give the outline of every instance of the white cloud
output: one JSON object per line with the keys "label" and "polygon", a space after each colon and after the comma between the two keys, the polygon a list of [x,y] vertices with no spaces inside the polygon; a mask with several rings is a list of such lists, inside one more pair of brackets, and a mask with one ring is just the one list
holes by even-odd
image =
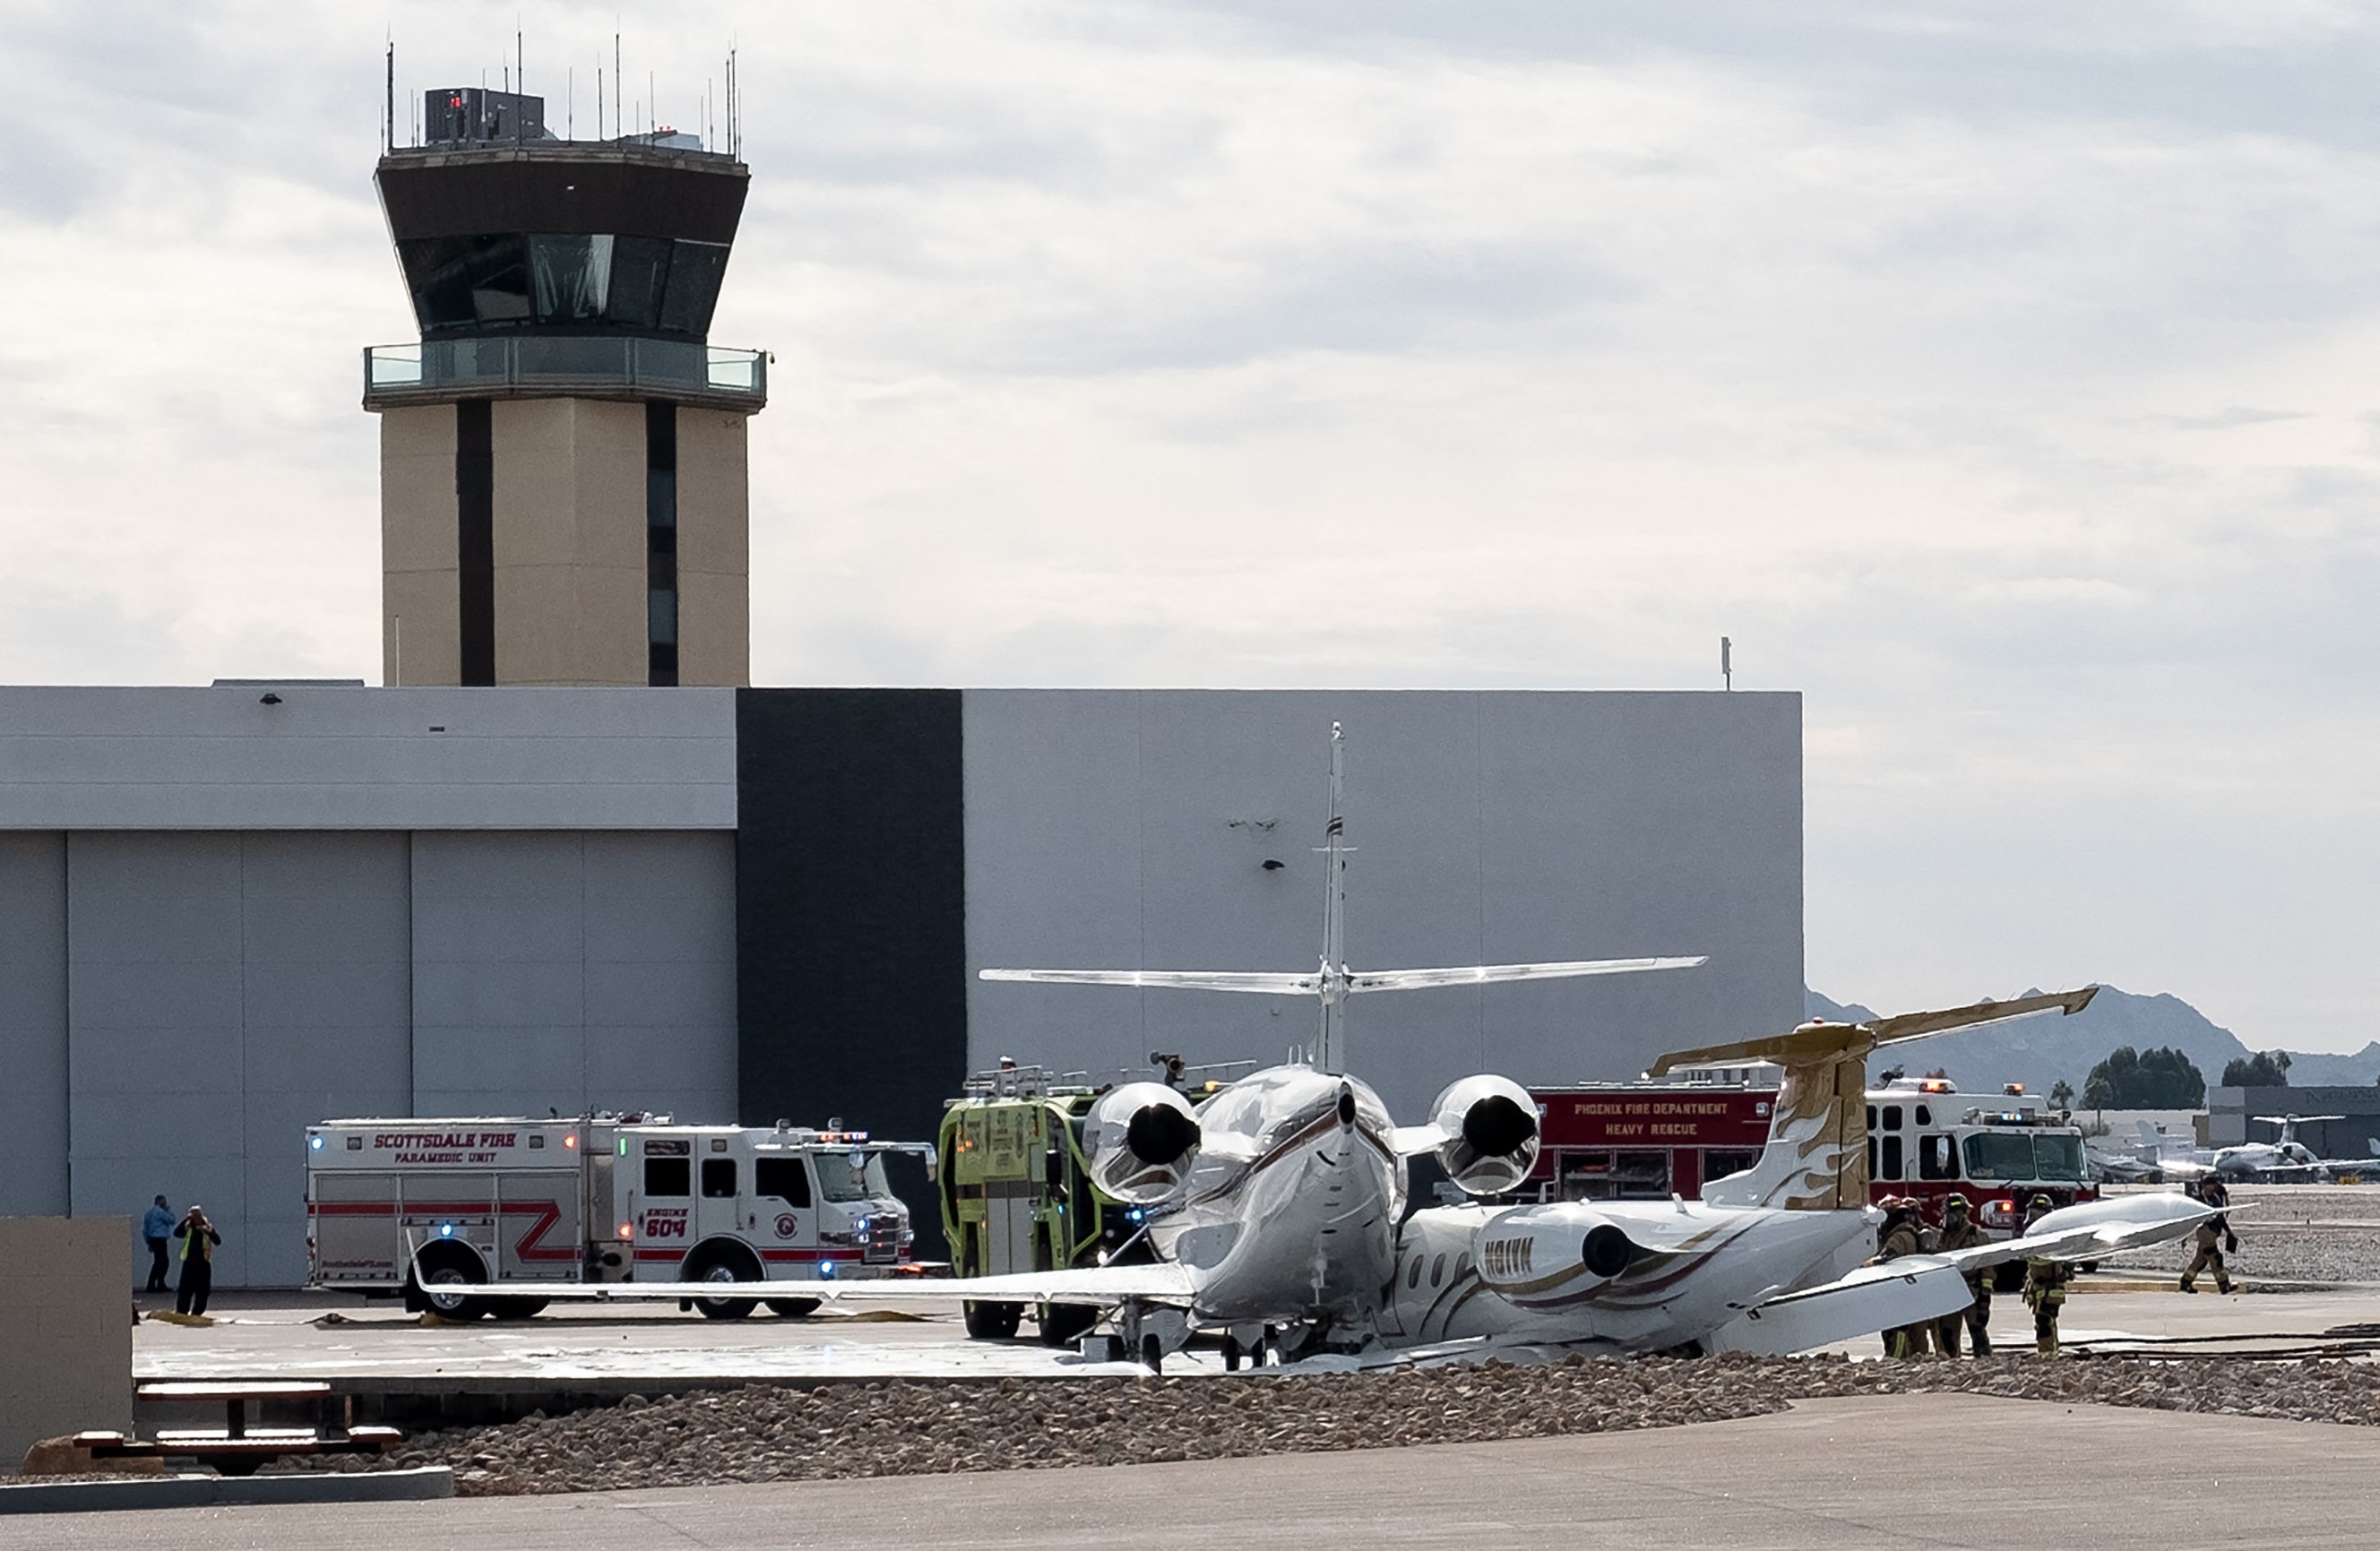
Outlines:
{"label": "white cloud", "polygon": [[[2253,1041],[2362,1043],[2355,929],[2374,906],[2374,581],[2380,580],[2371,187],[2380,139],[2363,104],[2380,38],[2357,6],[1710,6],[888,4],[699,8],[626,40],[634,97],[651,68],[664,115],[686,124],[731,34],[741,40],[754,193],[713,337],[776,350],[772,405],[754,424],[756,673],[771,682],[1702,685],[1730,633],[1742,683],[1807,690],[1811,978],[1880,1007],[2093,975],[2220,1004]],[[410,333],[369,179],[381,93],[380,30],[336,12],[219,1],[150,17],[21,5],[0,20],[0,269],[19,309],[1,339],[0,673],[13,680],[202,680],[219,673],[374,673],[375,427],[358,407],[357,348]],[[401,99],[499,64],[502,24],[451,0],[398,16]],[[577,9],[527,12],[530,85],[556,98],[573,61],[583,131],[610,37]]]}

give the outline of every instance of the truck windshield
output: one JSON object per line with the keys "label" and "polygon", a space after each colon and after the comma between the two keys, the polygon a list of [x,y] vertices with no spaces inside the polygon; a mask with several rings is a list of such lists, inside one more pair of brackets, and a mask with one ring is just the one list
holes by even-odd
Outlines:
{"label": "truck windshield", "polygon": [[2083,1179],[2081,1139],[2071,1134],[2009,1131],[1983,1133],[1966,1137],[1964,1152],[1968,1177],[1977,1181],[2023,1181],[2035,1180],[2077,1181]]}
{"label": "truck windshield", "polygon": [[831,1202],[850,1202],[891,1196],[880,1154],[821,1151],[811,1154],[822,1198]]}
{"label": "truck windshield", "polygon": [[2034,1138],[2039,1177],[2046,1180],[2079,1181],[2084,1178],[2082,1151],[2080,1137],[2069,1134],[2038,1133]]}

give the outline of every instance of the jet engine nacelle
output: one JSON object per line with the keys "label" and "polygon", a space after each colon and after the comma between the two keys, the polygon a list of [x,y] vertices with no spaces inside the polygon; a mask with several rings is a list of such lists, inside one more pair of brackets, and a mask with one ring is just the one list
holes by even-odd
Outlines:
{"label": "jet engine nacelle", "polygon": [[1179,1187],[1198,1152],[1201,1128],[1189,1103],[1175,1090],[1160,1083],[1145,1082],[1123,1084],[1100,1097],[1085,1120],[1084,1145],[1095,1184],[1112,1198],[1132,1205],[1148,1205],[1162,1199]]}
{"label": "jet engine nacelle", "polygon": [[1444,1089],[1434,1104],[1431,1120],[1445,1137],[1437,1149],[1437,1159],[1456,1186],[1475,1196],[1498,1194],[1516,1188],[1535,1166],[1539,1145],[1538,1112],[1533,1097],[1517,1084],[1499,1076],[1484,1074],[1465,1078]]}
{"label": "jet engine nacelle", "polygon": [[1572,1293],[1617,1278],[1636,1257],[1639,1251],[1618,1224],[1575,1203],[1516,1208],[1492,1217],[1474,1232],[1473,1261],[1484,1284],[1500,1293],[1536,1288]]}

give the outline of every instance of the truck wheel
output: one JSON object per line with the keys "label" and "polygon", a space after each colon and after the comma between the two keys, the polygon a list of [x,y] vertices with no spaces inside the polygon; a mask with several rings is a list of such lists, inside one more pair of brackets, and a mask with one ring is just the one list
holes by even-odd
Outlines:
{"label": "truck wheel", "polygon": [[414,1272],[418,1299],[425,1311],[451,1320],[474,1320],[491,1313],[491,1301],[467,1295],[458,1290],[486,1282],[485,1271],[476,1253],[460,1244],[443,1242],[427,1247],[417,1259]]}
{"label": "truck wheel", "polygon": [[1005,1339],[1016,1336],[1024,1309],[1021,1303],[969,1301],[963,1303],[963,1321],[968,1336],[979,1339]]}
{"label": "truck wheel", "polygon": [[794,1318],[805,1317],[814,1313],[821,1304],[819,1299],[798,1298],[795,1299],[771,1299],[766,1301],[766,1307],[773,1314],[782,1317]]}
{"label": "truck wheel", "polygon": [[1092,1328],[1098,1321],[1099,1312],[1096,1308],[1080,1305],[1049,1303],[1041,1305],[1038,1315],[1039,1338],[1043,1345],[1054,1348],[1070,1348]]}
{"label": "truck wheel", "polygon": [[[763,1274],[757,1265],[742,1265],[732,1253],[713,1253],[706,1255],[686,1278],[692,1281],[722,1282],[754,1281],[762,1279]],[[734,1297],[706,1298],[698,1297],[693,1300],[698,1310],[707,1319],[739,1319],[748,1316],[758,1305],[758,1300]]]}

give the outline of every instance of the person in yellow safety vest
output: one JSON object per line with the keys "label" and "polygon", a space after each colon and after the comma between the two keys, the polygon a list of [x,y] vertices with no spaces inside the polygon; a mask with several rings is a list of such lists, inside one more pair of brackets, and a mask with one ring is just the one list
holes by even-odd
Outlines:
{"label": "person in yellow safety vest", "polygon": [[[1987,1332],[1992,1293],[1990,1271],[1979,1268],[1963,1273],[1973,1300],[1966,1310],[1941,1317],[1935,1324],[1937,1349],[1952,1358],[1961,1355],[1961,1330],[1962,1323],[1973,1355],[1979,1357],[1990,1355],[1991,1346]],[[1942,1226],[1937,1236],[1937,1250],[1948,1253],[1985,1244],[1988,1238],[1973,1219],[1970,1204],[1963,1194],[1953,1193],[1944,1200]]]}
{"label": "person in yellow safety vest", "polygon": [[[1912,1198],[1887,1196],[1877,1204],[1888,1214],[1879,1230],[1878,1253],[1865,1264],[1876,1265],[1920,1253],[1922,1242],[1918,1205]],[[1925,1353],[1930,1348],[1930,1322],[1888,1329],[1882,1333],[1885,1355],[1902,1359]]]}
{"label": "person in yellow safety vest", "polygon": [[[2232,1290],[2224,1256],[2226,1247],[2236,1254],[2239,1242],[2228,1227],[2227,1216],[2218,1215],[2199,1224],[2193,1234],[2195,1254],[2180,1278],[2180,1290],[2185,1293],[2195,1293],[2194,1281],[2201,1271],[2212,1267],[2219,1293],[2228,1294]],[[2219,1176],[2210,1175],[2197,1185],[2186,1188],[2186,1193],[2196,1196],[2205,1206],[2218,1209],[2228,1208],[2228,1190]]]}
{"label": "person in yellow safety vest", "polygon": [[193,1205],[172,1234],[181,1242],[178,1251],[181,1266],[176,1292],[176,1312],[183,1315],[204,1315],[211,1290],[212,1249],[220,1245],[223,1239],[199,1206]]}
{"label": "person in yellow safety vest", "polygon": [[[2054,1358],[2059,1354],[2058,1326],[2071,1270],[2064,1261],[2042,1258],[2027,1258],[2024,1298],[2034,1313],[2037,1351],[2041,1356]],[[2053,1210],[2053,1204],[2046,1194],[2034,1195],[2028,1210],[2023,1230],[2029,1232],[2032,1227]]]}

